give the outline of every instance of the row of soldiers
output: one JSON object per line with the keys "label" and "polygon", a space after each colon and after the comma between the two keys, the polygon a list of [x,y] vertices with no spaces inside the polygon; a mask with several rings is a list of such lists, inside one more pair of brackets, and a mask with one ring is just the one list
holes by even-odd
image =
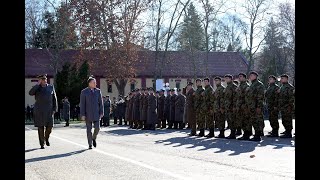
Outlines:
{"label": "row of soldiers", "polygon": [[[180,89],[177,89],[177,96],[172,88],[169,95],[164,96],[164,90],[159,91],[159,96],[154,96],[154,92],[153,88],[143,89],[137,89],[129,93],[129,99],[127,102],[127,108],[125,113],[125,117],[129,122],[130,128],[137,129],[155,129],[155,123],[159,128],[178,129],[185,128],[185,121],[191,129],[190,136],[201,136],[221,138],[225,138],[225,120],[232,133],[226,138],[235,140],[237,136],[243,135],[238,140],[245,140],[260,141],[262,136],[264,136],[263,130],[265,126],[263,116],[263,109],[266,104],[269,114],[269,119],[272,130],[267,136],[272,137],[279,137],[279,127],[278,116],[280,111],[285,132],[281,133],[283,138],[292,138],[292,118],[294,107],[294,87],[288,81],[288,74],[281,75],[281,88],[276,83],[276,77],[272,75],[269,76],[269,84],[266,90],[263,84],[258,78],[258,73],[254,71],[249,73],[249,79],[247,79],[247,75],[243,73],[238,74],[239,80],[239,84],[234,83],[232,75],[228,74],[224,76],[226,87],[221,84],[223,78],[215,76],[214,80],[217,88],[214,90],[210,84],[209,78],[200,79],[196,79],[196,89],[193,88],[193,83],[189,82],[186,88],[186,92],[182,94]],[[218,136],[214,135],[214,128],[218,128],[220,132]],[[209,129],[209,134],[205,135],[205,128]],[[198,128],[200,132],[197,135],[196,131]],[[252,126],[255,132],[253,136]],[[248,81],[252,82],[249,85]],[[202,86],[203,81],[204,87]]]}

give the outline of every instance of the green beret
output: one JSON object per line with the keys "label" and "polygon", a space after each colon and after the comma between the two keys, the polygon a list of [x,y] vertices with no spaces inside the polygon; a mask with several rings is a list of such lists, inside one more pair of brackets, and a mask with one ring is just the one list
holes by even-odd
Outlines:
{"label": "green beret", "polygon": [[199,81],[201,82],[202,81],[199,77],[198,79],[197,77],[196,82]]}
{"label": "green beret", "polygon": [[206,81],[210,81],[208,77],[207,77],[203,79],[203,81],[208,80]]}
{"label": "green beret", "polygon": [[220,80],[221,82],[222,78],[218,76],[217,76],[213,78],[215,79],[213,80]]}
{"label": "green beret", "polygon": [[277,80],[276,76],[272,75],[271,75],[267,78],[274,78],[272,79]]}
{"label": "green beret", "polygon": [[249,73],[250,75],[253,74],[257,76],[259,76],[259,75],[256,71],[252,71]]}
{"label": "green beret", "polygon": [[241,73],[238,74],[239,77],[241,75],[245,78],[247,78],[247,75],[246,74],[241,72]]}
{"label": "green beret", "polygon": [[228,77],[232,79],[233,79],[233,76],[231,74],[227,74],[223,77]]}

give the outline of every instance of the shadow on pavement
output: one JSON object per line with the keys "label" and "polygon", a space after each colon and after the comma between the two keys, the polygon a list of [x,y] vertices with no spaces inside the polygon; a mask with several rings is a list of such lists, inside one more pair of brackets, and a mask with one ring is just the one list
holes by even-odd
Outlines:
{"label": "shadow on pavement", "polygon": [[31,149],[25,150],[25,153],[29,152],[40,149],[38,148],[35,148]]}
{"label": "shadow on pavement", "polygon": [[177,130],[170,130],[164,129],[162,130],[158,129],[153,131],[151,130],[147,130],[125,129],[114,129],[116,130],[104,131],[100,131],[100,133],[122,136],[133,135],[140,134],[144,134],[146,133],[155,135],[162,134],[167,134],[175,132],[177,132]]}
{"label": "shadow on pavement", "polygon": [[25,163],[35,162],[37,161],[41,161],[45,160],[52,159],[60,158],[69,156],[81,153],[87,150],[88,149],[83,149],[85,150],[81,150],[67,153],[54,155],[42,157],[40,157],[28,159],[25,160]]}

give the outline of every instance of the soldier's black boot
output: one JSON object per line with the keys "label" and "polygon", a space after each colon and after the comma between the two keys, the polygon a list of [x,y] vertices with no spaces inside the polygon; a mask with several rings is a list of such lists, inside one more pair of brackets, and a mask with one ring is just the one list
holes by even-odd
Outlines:
{"label": "soldier's black boot", "polygon": [[183,129],[185,126],[185,124],[181,122],[179,122],[179,129]]}
{"label": "soldier's black boot", "polygon": [[122,125],[122,118],[119,119],[119,124],[117,125]]}
{"label": "soldier's black boot", "polygon": [[135,121],[133,128],[131,129],[137,129],[138,125],[137,121],[136,123]]}
{"label": "soldier's black boot", "polygon": [[288,130],[284,131],[287,132],[279,137],[281,138],[292,138],[292,134],[291,131],[293,130]]}
{"label": "soldier's black boot", "polygon": [[133,128],[133,122],[129,122],[129,129]]}
{"label": "soldier's black boot", "polygon": [[205,137],[209,138],[214,137],[214,128],[210,128],[209,131],[209,135],[208,133]]}
{"label": "soldier's black boot", "polygon": [[117,124],[117,118],[114,118],[114,124]]}
{"label": "soldier's black boot", "polygon": [[173,123],[169,122],[168,124],[168,128],[166,129],[172,129]]}
{"label": "soldier's black boot", "polygon": [[204,136],[204,132],[205,130],[204,129],[200,129],[200,132],[201,133],[197,134],[197,136],[202,137]]}
{"label": "soldier's black boot", "polygon": [[280,135],[282,135],[286,134],[286,129],[284,132],[280,133]]}
{"label": "soldier's black boot", "polygon": [[254,138],[249,139],[249,141],[261,141],[261,135],[260,137],[261,131],[258,131],[254,133],[256,134],[252,137]]}
{"label": "soldier's black boot", "polygon": [[173,129],[178,129],[178,123],[176,122],[174,122],[174,126]]}
{"label": "soldier's black boot", "polygon": [[191,136],[197,136],[196,132],[195,131],[190,131],[192,132],[187,135]]}
{"label": "soldier's black boot", "polygon": [[224,132],[224,128],[223,130],[220,130],[220,134],[214,138],[225,138]]}
{"label": "soldier's black boot", "polygon": [[230,139],[236,139],[236,134],[235,136],[236,130],[234,129],[232,130],[231,131],[231,132],[229,136],[225,138]]}
{"label": "soldier's black boot", "polygon": [[241,128],[237,128],[235,135],[238,136],[238,135],[242,135],[242,131]]}
{"label": "soldier's black boot", "polygon": [[127,121],[124,121],[124,125],[127,126]]}
{"label": "soldier's black boot", "polygon": [[268,137],[279,137],[278,130],[275,130],[273,129],[270,134],[266,135]]}
{"label": "soldier's black boot", "polygon": [[241,138],[237,138],[237,140],[249,140],[250,138],[250,134],[249,136],[250,132],[248,131],[244,131],[243,136]]}

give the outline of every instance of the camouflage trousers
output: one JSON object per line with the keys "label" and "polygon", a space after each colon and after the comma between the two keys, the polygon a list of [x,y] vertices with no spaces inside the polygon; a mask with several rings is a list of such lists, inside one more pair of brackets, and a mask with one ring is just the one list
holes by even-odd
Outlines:
{"label": "camouflage trousers", "polygon": [[237,128],[236,125],[236,118],[235,114],[232,109],[227,109],[225,113],[226,118],[228,125],[228,126],[230,129],[231,130],[235,130]]}
{"label": "camouflage trousers", "polygon": [[250,109],[249,111],[249,115],[250,123],[252,123],[253,129],[254,127],[255,132],[262,131],[264,127],[264,122],[262,110],[259,114],[257,114],[256,109]]}
{"label": "camouflage trousers", "polygon": [[215,128],[214,123],[214,115],[211,113],[207,113],[205,117],[206,123],[206,127],[210,129],[214,129]]}
{"label": "camouflage trousers", "polygon": [[248,115],[248,114],[245,109],[241,108],[242,109],[238,110],[236,115],[235,116],[235,125],[237,129],[240,128],[244,130],[244,131],[246,130],[248,130],[246,131],[251,130],[252,126],[252,125],[249,120]]}
{"label": "camouflage trousers", "polygon": [[279,112],[277,109],[276,111],[273,107],[268,109],[269,115],[270,126],[272,127],[272,130],[279,130],[278,114]]}
{"label": "camouflage trousers", "polygon": [[215,112],[214,114],[214,118],[216,125],[216,127],[220,130],[224,130],[225,128],[225,114],[220,112]]}
{"label": "camouflage trousers", "polygon": [[293,129],[292,120],[292,112],[285,111],[281,111],[282,123],[286,131],[287,130],[291,130]]}
{"label": "camouflage trousers", "polygon": [[196,113],[196,120],[198,127],[198,129],[204,129],[205,127],[205,123],[206,113],[202,112],[204,111],[199,111],[197,112]]}

